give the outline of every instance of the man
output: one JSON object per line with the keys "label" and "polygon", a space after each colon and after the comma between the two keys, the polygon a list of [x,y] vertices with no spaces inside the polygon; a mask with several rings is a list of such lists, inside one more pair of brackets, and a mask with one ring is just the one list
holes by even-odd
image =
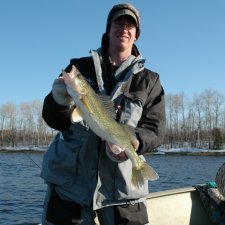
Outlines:
{"label": "man", "polygon": [[[68,225],[73,224],[81,224],[90,225],[95,224],[94,220],[97,214],[100,224],[110,225],[121,224],[148,224],[148,218],[145,203],[145,198],[148,193],[148,182],[146,181],[144,186],[137,188],[133,187],[128,175],[132,169],[132,162],[127,157],[122,148],[111,143],[107,143],[90,130],[84,120],[78,123],[71,123],[71,113],[76,106],[66,90],[66,85],[60,77],[53,82],[52,91],[46,96],[43,107],[43,118],[49,126],[59,131],[44,157],[41,175],[48,185],[44,207],[43,219],[42,224]],[[159,79],[159,75],[145,68],[144,63],[134,42],[140,37],[140,18],[137,9],[129,4],[117,4],[110,10],[107,21],[106,30],[102,38],[102,47],[95,51],[91,50],[91,56],[78,59],[72,59],[64,71],[69,72],[74,64],[97,92],[109,95],[115,101],[118,122],[129,125],[133,128],[139,142],[137,152],[141,158],[143,153],[150,152],[161,144],[164,136],[165,122],[164,92]]]}

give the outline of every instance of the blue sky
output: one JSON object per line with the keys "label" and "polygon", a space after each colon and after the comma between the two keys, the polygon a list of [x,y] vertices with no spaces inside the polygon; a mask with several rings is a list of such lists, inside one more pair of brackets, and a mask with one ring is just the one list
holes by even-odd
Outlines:
{"label": "blue sky", "polygon": [[[22,102],[31,102],[38,99],[42,101],[51,88],[53,80],[58,76],[62,68],[66,67],[69,62],[70,58],[88,56],[90,49],[97,49],[100,45],[102,35],[105,30],[106,20],[109,11],[114,4],[121,3],[121,1],[104,0],[22,0],[18,1],[12,0],[0,0],[0,7],[0,79],[0,105],[10,102],[18,104]],[[129,2],[137,7],[141,15],[141,36],[136,43],[142,55],[146,60],[146,67],[159,73],[162,84],[167,94],[177,94],[183,92],[190,98],[210,88],[225,95],[225,0],[130,0]]]}

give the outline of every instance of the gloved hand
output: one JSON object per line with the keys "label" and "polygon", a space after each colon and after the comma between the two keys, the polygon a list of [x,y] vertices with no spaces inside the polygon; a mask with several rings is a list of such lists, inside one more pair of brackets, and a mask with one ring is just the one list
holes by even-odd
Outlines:
{"label": "gloved hand", "polygon": [[127,156],[124,150],[120,147],[116,145],[109,142],[106,142],[106,153],[109,158],[113,161],[117,162],[121,162],[127,160],[128,157]]}
{"label": "gloved hand", "polygon": [[60,105],[66,106],[70,106],[70,105],[74,104],[74,102],[72,98],[67,92],[66,86],[62,77],[60,77],[56,79],[55,80],[53,83],[52,90],[52,94],[55,101]]}

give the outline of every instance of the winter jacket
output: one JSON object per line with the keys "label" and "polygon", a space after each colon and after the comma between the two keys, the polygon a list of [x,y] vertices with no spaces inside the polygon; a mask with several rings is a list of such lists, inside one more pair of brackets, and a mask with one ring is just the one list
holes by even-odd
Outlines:
{"label": "winter jacket", "polygon": [[[142,201],[148,193],[148,181],[146,181],[144,186],[140,188],[135,188],[131,186],[132,162],[128,159],[122,162],[116,162],[111,160],[106,153],[105,148],[105,143],[91,131],[84,121],[75,124],[71,124],[70,119],[70,114],[74,107],[70,107],[58,105],[54,100],[51,93],[45,97],[43,108],[43,118],[49,126],[59,131],[44,157],[41,175],[48,183],[56,185],[56,189],[63,198],[72,200],[82,205],[91,206],[96,209],[111,205],[127,203],[131,201]],[[110,95],[116,104],[121,110],[117,113],[119,122],[133,127],[140,143],[137,153],[144,158],[142,154],[152,151],[162,143],[165,130],[165,115],[164,92],[159,79],[159,75],[145,68],[144,63],[140,56],[131,56],[118,68],[114,72],[101,54],[101,48],[96,51],[92,51],[92,57],[73,59],[65,70],[70,71],[72,65],[75,65],[86,78],[95,91]]]}

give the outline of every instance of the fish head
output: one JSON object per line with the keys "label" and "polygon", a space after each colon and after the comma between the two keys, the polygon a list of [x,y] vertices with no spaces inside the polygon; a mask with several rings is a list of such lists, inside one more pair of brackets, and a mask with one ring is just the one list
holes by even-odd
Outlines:
{"label": "fish head", "polygon": [[81,97],[85,95],[87,95],[88,88],[88,84],[86,80],[77,68],[73,65],[72,66],[71,71],[68,73],[62,70],[63,76],[64,81],[67,86],[67,88],[71,89],[77,93]]}

